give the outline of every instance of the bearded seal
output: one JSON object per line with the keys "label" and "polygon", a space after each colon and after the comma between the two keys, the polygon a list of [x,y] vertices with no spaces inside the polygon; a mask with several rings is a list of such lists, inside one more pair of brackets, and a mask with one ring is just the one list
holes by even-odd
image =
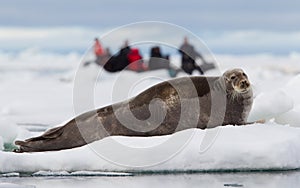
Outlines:
{"label": "bearded seal", "polygon": [[14,152],[32,152],[51,151],[67,149],[78,147],[104,138],[110,136],[118,135],[125,136],[158,136],[171,134],[183,130],[193,128],[204,129],[227,125],[243,125],[248,124],[247,118],[251,108],[253,100],[253,96],[251,86],[247,76],[242,69],[233,69],[225,72],[222,76],[216,77],[195,76],[178,78],[163,82],[149,88],[135,97],[123,102],[118,103],[101,108],[94,111],[86,112],[71,120],[63,126],[50,129],[40,136],[31,138],[24,141],[17,141],[14,143],[20,147]]}

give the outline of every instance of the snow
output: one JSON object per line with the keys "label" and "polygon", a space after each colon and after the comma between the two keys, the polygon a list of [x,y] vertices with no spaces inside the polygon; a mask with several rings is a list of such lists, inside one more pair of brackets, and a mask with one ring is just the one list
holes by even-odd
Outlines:
{"label": "snow", "polygon": [[291,126],[295,127],[299,127],[300,125],[300,115],[299,117],[300,111],[300,90],[299,86],[300,82],[300,74],[290,80],[284,88],[294,102],[294,108],[287,112],[282,114],[275,119],[276,121],[277,122],[281,124],[288,124]]}
{"label": "snow", "polygon": [[0,150],[3,150],[4,148],[4,144],[3,139],[4,138],[0,137]]}
{"label": "snow", "polygon": [[16,172],[13,172],[9,173],[5,173],[0,175],[0,177],[19,177],[20,175],[21,174]]}
{"label": "snow", "polygon": [[[193,129],[166,136],[142,138],[134,137],[110,137],[82,147],[64,151],[20,154],[9,152],[0,151],[0,170],[1,176],[17,176],[24,172],[29,172],[36,176],[63,176],[100,175],[125,176],[133,172],[184,171],[230,171],[269,170],[280,169],[288,170],[300,168],[300,113],[300,63],[300,56],[293,54],[289,56],[275,56],[264,54],[263,55],[241,56],[217,55],[220,71],[215,70],[207,73],[209,75],[218,75],[226,69],[240,67],[244,69],[253,85],[255,97],[253,107],[248,120],[253,121],[265,119],[267,123],[242,126],[228,126],[207,130],[197,130]],[[79,54],[69,54],[65,55],[44,53],[35,49],[25,51],[15,55],[0,52],[0,94],[0,150],[4,150],[4,144],[11,144],[18,139],[24,139],[40,134],[49,128],[62,124],[79,113],[125,99],[159,82],[169,79],[167,71],[162,70],[141,74],[130,72],[123,72],[119,74],[110,74],[99,71],[98,67],[92,65],[84,69],[79,64],[81,58]],[[79,84],[81,90],[74,90],[74,83]],[[75,76],[82,76],[79,82],[74,81]],[[172,59],[178,64],[178,57],[173,55]],[[18,187],[18,185],[11,184],[7,186]],[[6,187],[2,182],[1,186]]]}
{"label": "snow", "polygon": [[33,188],[36,186],[25,185],[21,185],[10,183],[0,183],[0,188]]}
{"label": "snow", "polygon": [[0,120],[0,131],[1,133],[5,133],[6,134],[1,134],[3,140],[2,141],[6,143],[12,143],[17,136],[18,134],[18,129],[19,129],[16,124],[13,123],[6,119],[2,118]]}
{"label": "snow", "polygon": [[250,114],[248,118],[249,122],[257,121],[261,119],[271,119],[277,116],[289,111],[294,108],[293,104],[294,105],[293,101],[290,96],[289,96],[282,90],[278,90],[271,92],[267,92],[261,93],[257,95],[253,104],[253,109]]}
{"label": "snow", "polygon": [[293,109],[276,117],[275,120],[277,123],[282,124],[287,124],[293,127],[298,127],[300,126],[299,121],[300,123],[300,115],[299,117],[300,111],[300,107],[298,106]]}
{"label": "snow", "polygon": [[[1,152],[0,169],[1,172],[26,172],[51,171],[47,173],[38,173],[32,175],[70,175],[69,172],[84,171],[133,172],[172,171],[210,171],[227,170],[231,171],[264,170],[288,170],[295,169],[300,167],[300,131],[296,128],[288,127],[271,123],[264,125],[258,124],[241,127],[235,126],[220,127],[215,142],[206,150],[201,152],[201,142],[205,139],[206,131],[193,129],[180,132],[170,136],[143,138],[134,137],[130,138],[126,137],[113,137],[98,141],[88,146],[63,151],[23,154],[18,154],[7,152]],[[121,155],[118,149],[122,147],[123,151]],[[130,142],[134,143],[136,147],[130,146]],[[166,141],[161,142],[162,139]]]}
{"label": "snow", "polygon": [[58,172],[52,171],[39,171],[32,174],[34,176],[132,176],[132,174],[131,173],[117,172],[109,172],[91,171],[82,171],[70,172],[72,173],[65,171],[56,171]]}

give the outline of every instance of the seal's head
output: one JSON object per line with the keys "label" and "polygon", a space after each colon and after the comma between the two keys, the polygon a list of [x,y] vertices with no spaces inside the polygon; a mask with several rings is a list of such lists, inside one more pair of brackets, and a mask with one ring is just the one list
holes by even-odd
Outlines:
{"label": "seal's head", "polygon": [[224,80],[225,78],[226,87],[227,91],[230,91],[240,93],[245,93],[251,89],[250,84],[250,83],[247,76],[243,70],[241,69],[232,69],[227,71],[223,74]]}

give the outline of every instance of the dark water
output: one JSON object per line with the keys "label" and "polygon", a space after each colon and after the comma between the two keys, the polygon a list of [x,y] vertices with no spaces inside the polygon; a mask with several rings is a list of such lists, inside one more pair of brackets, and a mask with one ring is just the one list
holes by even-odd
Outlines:
{"label": "dark water", "polygon": [[204,173],[182,174],[161,174],[125,176],[111,177],[102,176],[86,177],[82,176],[76,177],[18,177],[0,178],[0,187],[4,182],[8,183],[12,183],[25,186],[28,185],[28,187],[45,188],[97,188],[101,187],[110,188],[108,187],[115,188],[120,187],[124,188],[149,187],[171,187],[175,188],[188,187],[207,188],[228,187],[267,188],[298,188],[300,184],[300,171],[291,171],[289,172],[254,172],[248,173],[244,172],[234,173]]}

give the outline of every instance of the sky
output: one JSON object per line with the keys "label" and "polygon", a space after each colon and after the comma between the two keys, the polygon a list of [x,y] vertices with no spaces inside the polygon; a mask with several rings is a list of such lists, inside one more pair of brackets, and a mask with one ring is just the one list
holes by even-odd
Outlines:
{"label": "sky", "polygon": [[[32,46],[42,47],[46,49],[62,48],[66,49],[72,46],[78,50],[85,48],[95,35],[100,35],[106,32],[124,25],[144,21],[158,21],[172,23],[187,29],[198,36],[214,51],[218,53],[288,53],[300,51],[297,40],[300,41],[300,0],[254,0],[250,1],[240,0],[211,0],[207,1],[199,0],[190,0],[180,1],[168,0],[160,1],[154,0],[150,1],[132,0],[123,1],[111,0],[35,0],[2,0],[0,6],[0,44],[0,49],[4,50],[21,49]],[[62,41],[58,46],[54,45],[56,41]]]}

